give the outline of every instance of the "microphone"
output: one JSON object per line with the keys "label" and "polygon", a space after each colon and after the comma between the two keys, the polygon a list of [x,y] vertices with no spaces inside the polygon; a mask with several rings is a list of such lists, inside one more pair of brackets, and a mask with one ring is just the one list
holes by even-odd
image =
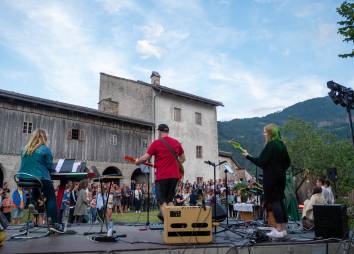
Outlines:
{"label": "microphone", "polygon": [[220,162],[219,161],[219,165],[221,165],[228,162],[225,160]]}
{"label": "microphone", "polygon": [[209,161],[205,161],[203,162],[207,164],[212,166],[216,165],[212,162],[208,160]]}

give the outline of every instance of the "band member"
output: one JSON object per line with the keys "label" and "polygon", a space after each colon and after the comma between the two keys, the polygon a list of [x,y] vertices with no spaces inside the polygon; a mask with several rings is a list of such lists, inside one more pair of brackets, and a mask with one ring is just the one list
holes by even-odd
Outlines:
{"label": "band member", "polygon": [[248,154],[247,150],[243,150],[242,154],[249,160],[263,169],[263,183],[265,207],[271,206],[276,222],[276,228],[267,235],[272,238],[284,238],[287,234],[286,230],[287,214],[283,201],[285,197],[284,193],[286,180],[286,170],[290,165],[290,159],[285,145],[282,141],[279,129],[275,124],[269,124],[264,127],[264,132],[263,134],[265,138],[266,144],[259,157],[253,157]]}
{"label": "band member", "polygon": [[[56,199],[55,195],[55,191],[51,180],[50,173],[53,169],[52,170],[53,160],[52,153],[48,146],[48,141],[46,131],[42,129],[36,129],[31,135],[29,140],[27,144],[24,148],[21,155],[21,162],[20,166],[19,173],[26,173],[20,176],[22,179],[31,178],[25,174],[29,174],[34,176],[40,179],[43,185],[42,190],[46,201],[45,202],[47,213],[48,218],[50,222],[50,230],[56,232],[62,232],[60,225],[58,223]],[[38,190],[34,189],[33,194],[36,201],[39,195]]]}
{"label": "band member", "polygon": [[[158,127],[158,139],[154,141],[148,148],[147,152],[140,158],[136,159],[135,164],[138,165],[148,160],[153,156],[155,156],[155,165],[156,169],[155,174],[155,182],[157,198],[160,205],[161,212],[163,208],[168,205],[171,206],[175,195],[175,191],[177,184],[178,180],[182,178],[180,171],[180,166],[179,164],[184,162],[185,158],[184,151],[180,143],[176,139],[169,137],[169,127],[165,124],[160,124]],[[168,146],[173,149],[174,152],[178,158],[179,162],[176,159],[174,155],[170,150]]]}

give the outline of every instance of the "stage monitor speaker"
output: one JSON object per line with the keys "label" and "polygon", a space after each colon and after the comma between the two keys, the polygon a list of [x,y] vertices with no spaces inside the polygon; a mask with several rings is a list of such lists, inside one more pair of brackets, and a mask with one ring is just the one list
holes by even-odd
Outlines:
{"label": "stage monitor speaker", "polygon": [[164,224],[163,239],[166,244],[187,244],[208,243],[212,242],[212,224],[211,207],[205,207],[205,208],[194,206],[168,206],[163,209],[164,219]]}
{"label": "stage monitor speaker", "polygon": [[346,205],[335,204],[331,205],[313,205],[315,236],[325,238],[335,238],[344,239],[348,238],[349,230],[348,223],[348,219],[346,211]]}
{"label": "stage monitor speaker", "polygon": [[218,203],[216,203],[216,212],[214,212],[214,203],[213,203],[209,201],[207,203],[206,201],[206,206],[210,206],[212,211],[212,221],[215,222],[220,222],[224,221],[227,217],[227,213],[225,209],[225,207]]}

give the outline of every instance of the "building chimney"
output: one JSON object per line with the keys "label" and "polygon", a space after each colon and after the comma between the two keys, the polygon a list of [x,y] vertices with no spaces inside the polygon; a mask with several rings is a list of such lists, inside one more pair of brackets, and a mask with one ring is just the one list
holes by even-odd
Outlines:
{"label": "building chimney", "polygon": [[152,73],[150,77],[151,79],[151,84],[156,86],[160,85],[160,79],[161,77],[159,73],[155,71],[152,71]]}

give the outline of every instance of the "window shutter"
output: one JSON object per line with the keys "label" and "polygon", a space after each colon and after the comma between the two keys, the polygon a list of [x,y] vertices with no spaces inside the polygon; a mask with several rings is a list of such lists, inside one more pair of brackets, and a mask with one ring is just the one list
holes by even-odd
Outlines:
{"label": "window shutter", "polygon": [[85,141],[85,130],[81,129],[79,131],[79,140],[81,141]]}
{"label": "window shutter", "polygon": [[69,129],[67,135],[67,139],[70,140],[72,139],[72,129]]}

